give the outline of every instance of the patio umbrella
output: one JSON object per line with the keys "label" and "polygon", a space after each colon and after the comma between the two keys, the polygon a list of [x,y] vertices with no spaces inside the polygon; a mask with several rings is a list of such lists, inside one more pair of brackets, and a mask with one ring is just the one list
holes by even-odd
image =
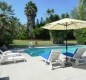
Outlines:
{"label": "patio umbrella", "polygon": [[[86,28],[86,21],[78,20],[69,18],[65,18],[51,23],[46,24],[43,28],[43,29],[54,30],[66,30],[66,36],[67,34],[67,30],[76,29]],[[67,38],[66,40],[66,63],[67,61]]]}

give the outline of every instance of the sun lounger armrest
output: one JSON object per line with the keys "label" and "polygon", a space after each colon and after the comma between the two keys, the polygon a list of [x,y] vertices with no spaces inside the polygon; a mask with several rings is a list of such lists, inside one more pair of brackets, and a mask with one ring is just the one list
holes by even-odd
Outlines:
{"label": "sun lounger armrest", "polygon": [[5,51],[2,53],[12,53],[12,51],[8,50],[9,51]]}
{"label": "sun lounger armrest", "polygon": [[77,60],[74,58],[70,58],[70,62],[75,62]]}

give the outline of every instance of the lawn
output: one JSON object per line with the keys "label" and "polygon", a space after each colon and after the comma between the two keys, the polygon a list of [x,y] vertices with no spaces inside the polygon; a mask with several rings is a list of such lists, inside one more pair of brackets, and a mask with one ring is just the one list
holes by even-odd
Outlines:
{"label": "lawn", "polygon": [[[53,42],[49,40],[13,40],[13,45],[16,46],[29,46],[32,42],[32,45],[37,46],[43,46],[56,45],[54,44],[53,43]],[[76,44],[78,43],[74,40],[70,40],[69,39],[68,44]],[[64,42],[65,42],[65,41],[64,40]]]}
{"label": "lawn", "polygon": [[48,40],[13,40],[13,45],[19,46],[17,45],[22,46],[29,46],[32,42],[32,45],[39,46],[43,46],[47,45],[45,46],[49,45],[53,45],[52,41]]}

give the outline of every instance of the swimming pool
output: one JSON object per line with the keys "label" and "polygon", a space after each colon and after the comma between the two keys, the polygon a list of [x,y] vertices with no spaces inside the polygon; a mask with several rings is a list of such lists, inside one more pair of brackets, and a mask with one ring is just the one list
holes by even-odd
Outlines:
{"label": "swimming pool", "polygon": [[[46,54],[51,53],[49,52],[53,49],[58,49],[63,53],[67,52],[66,51],[66,47],[64,46],[53,46],[49,47],[38,47],[28,48],[23,51],[27,53],[31,56],[40,56],[42,54]],[[77,45],[73,46],[68,46],[68,52],[74,53],[77,48],[86,47],[86,46],[82,45]]]}

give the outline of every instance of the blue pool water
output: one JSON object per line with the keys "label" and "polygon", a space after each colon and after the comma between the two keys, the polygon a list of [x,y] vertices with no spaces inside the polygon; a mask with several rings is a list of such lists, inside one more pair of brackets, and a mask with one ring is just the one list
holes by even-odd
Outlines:
{"label": "blue pool water", "polygon": [[[59,46],[55,47],[54,46],[50,47],[40,48],[35,47],[37,48],[28,48],[23,51],[27,53],[31,56],[40,56],[42,54],[46,54],[51,53],[49,52],[53,49],[59,49],[63,54],[64,52],[65,54],[66,50],[65,46]],[[74,53],[77,48],[86,47],[86,46],[85,46],[79,45],[81,46],[68,46],[68,48],[67,52],[73,53]]]}

